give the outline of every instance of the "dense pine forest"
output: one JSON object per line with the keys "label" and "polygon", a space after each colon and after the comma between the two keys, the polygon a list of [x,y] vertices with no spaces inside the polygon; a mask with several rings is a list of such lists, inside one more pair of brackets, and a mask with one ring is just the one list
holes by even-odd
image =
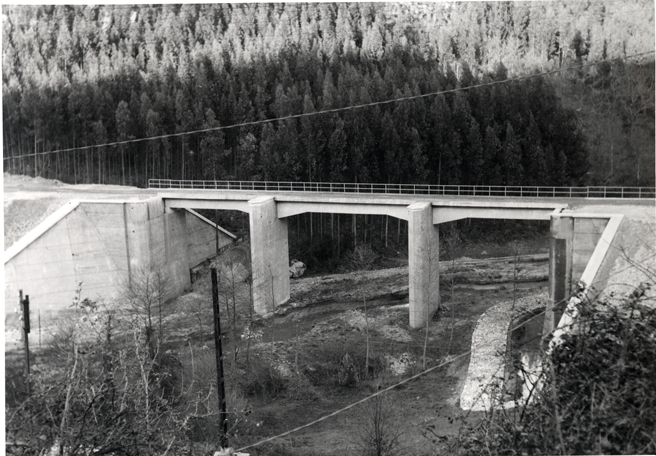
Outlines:
{"label": "dense pine forest", "polygon": [[[132,5],[92,6],[3,6],[3,154],[5,171],[59,179],[66,182],[146,185],[148,178],[219,179],[501,185],[653,185],[654,5],[648,1],[411,3]],[[267,122],[258,121],[442,92],[446,93],[310,116]],[[579,69],[499,83],[504,80],[572,67]],[[173,136],[109,146],[103,144],[164,135]]]}

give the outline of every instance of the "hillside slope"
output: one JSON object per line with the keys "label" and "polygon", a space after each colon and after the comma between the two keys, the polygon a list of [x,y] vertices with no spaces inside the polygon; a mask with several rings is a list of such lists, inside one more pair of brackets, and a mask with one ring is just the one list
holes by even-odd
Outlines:
{"label": "hillside slope", "polygon": [[[115,183],[144,186],[148,178],[243,179],[454,184],[533,185],[649,185],[653,180],[652,152],[653,130],[642,118],[653,111],[653,78],[633,85],[615,61],[606,68],[592,63],[605,59],[623,59],[627,68],[654,62],[654,5],[650,1],[634,0],[630,2],[483,2],[407,4],[249,4],[134,6],[19,6],[3,9],[3,91],[5,156],[20,157],[5,163],[12,173],[39,175],[73,183]],[[561,79],[497,84],[509,77],[589,64],[594,65],[558,75],[607,99],[609,113],[599,116],[597,107],[580,114],[572,96],[555,97],[551,85]],[[486,88],[326,115],[255,125],[250,122],[467,87],[481,83],[496,83]],[[193,131],[205,132],[131,143],[123,141]],[[121,140],[117,147],[88,147]],[[222,130],[216,128],[246,123],[250,125]],[[604,121],[595,129],[594,116]]]}

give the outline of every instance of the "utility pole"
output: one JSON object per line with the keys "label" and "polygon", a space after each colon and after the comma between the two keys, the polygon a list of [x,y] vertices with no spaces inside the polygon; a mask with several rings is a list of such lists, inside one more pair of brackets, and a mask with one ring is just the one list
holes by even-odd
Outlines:
{"label": "utility pole", "polygon": [[217,273],[216,268],[211,268],[212,292],[214,321],[214,333],[216,353],[217,375],[217,385],[219,405],[219,420],[221,431],[221,444],[222,448],[228,448],[228,427],[226,405],[225,385],[224,378],[223,360],[220,323],[219,302]]}
{"label": "utility pole", "polygon": [[30,321],[29,312],[29,295],[26,295],[24,300],[23,297],[23,291],[19,289],[19,300],[22,316],[22,331],[21,333],[24,345],[26,365],[25,374],[28,396],[31,394],[30,387],[30,367],[29,344]]}

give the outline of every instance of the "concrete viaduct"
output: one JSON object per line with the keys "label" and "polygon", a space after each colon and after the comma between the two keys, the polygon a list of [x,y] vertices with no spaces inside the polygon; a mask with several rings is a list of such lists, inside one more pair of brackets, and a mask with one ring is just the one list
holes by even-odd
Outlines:
{"label": "concrete viaduct", "polygon": [[412,328],[421,328],[439,307],[439,224],[467,218],[533,220],[551,220],[550,271],[550,301],[545,320],[545,333],[553,329],[560,317],[553,304],[567,301],[575,284],[582,279],[592,285],[598,272],[609,266],[613,249],[609,248],[622,224],[621,206],[628,204],[654,209],[654,189],[458,187],[408,185],[404,187],[387,184],[345,184],[167,181],[154,180],[148,189],[121,189],[113,201],[88,201],[63,207],[5,252],[5,300],[12,303],[18,289],[40,290],[38,307],[58,299],[67,306],[78,281],[85,281],[85,288],[108,294],[119,289],[121,278],[132,270],[162,264],[173,293],[180,294],[190,283],[188,267],[214,255],[219,246],[231,241],[228,236],[199,215],[193,209],[236,210],[249,214],[254,308],[256,314],[267,315],[290,299],[288,218],[303,213],[363,214],[387,215],[408,221],[409,295],[409,321]]}
{"label": "concrete viaduct", "polygon": [[[455,196],[411,194],[375,194],[284,191],[169,189],[158,192],[167,210],[190,209],[238,210],[249,214],[252,262],[254,308],[259,315],[269,314],[290,298],[288,239],[287,218],[307,212],[323,213],[387,215],[408,221],[409,293],[410,327],[421,328],[439,307],[439,241],[437,225],[466,218],[530,220],[551,220],[550,289],[551,302],[561,302],[569,297],[572,285],[583,273],[612,215],[596,213],[593,205],[588,213],[573,215],[566,213],[570,202],[589,203],[589,199],[480,196]],[[549,308],[545,330],[557,323],[553,310]],[[603,204],[621,204],[628,201],[604,199]],[[653,206],[653,199],[639,201]]]}

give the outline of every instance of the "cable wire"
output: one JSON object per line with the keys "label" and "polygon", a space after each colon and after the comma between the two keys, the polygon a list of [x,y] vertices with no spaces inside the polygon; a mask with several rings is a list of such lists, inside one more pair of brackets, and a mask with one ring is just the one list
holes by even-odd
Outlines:
{"label": "cable wire", "polygon": [[343,107],[273,118],[235,124],[161,135],[114,142],[49,151],[6,157],[2,159],[14,159],[23,158],[105,147],[110,147],[143,142],[153,140],[170,138],[250,126],[301,118],[346,111],[424,98],[451,93],[503,84],[580,69],[613,62],[622,61],[655,53],[656,51],[649,51],[614,59],[610,59],[538,73],[499,80],[462,87],[423,94]]}

